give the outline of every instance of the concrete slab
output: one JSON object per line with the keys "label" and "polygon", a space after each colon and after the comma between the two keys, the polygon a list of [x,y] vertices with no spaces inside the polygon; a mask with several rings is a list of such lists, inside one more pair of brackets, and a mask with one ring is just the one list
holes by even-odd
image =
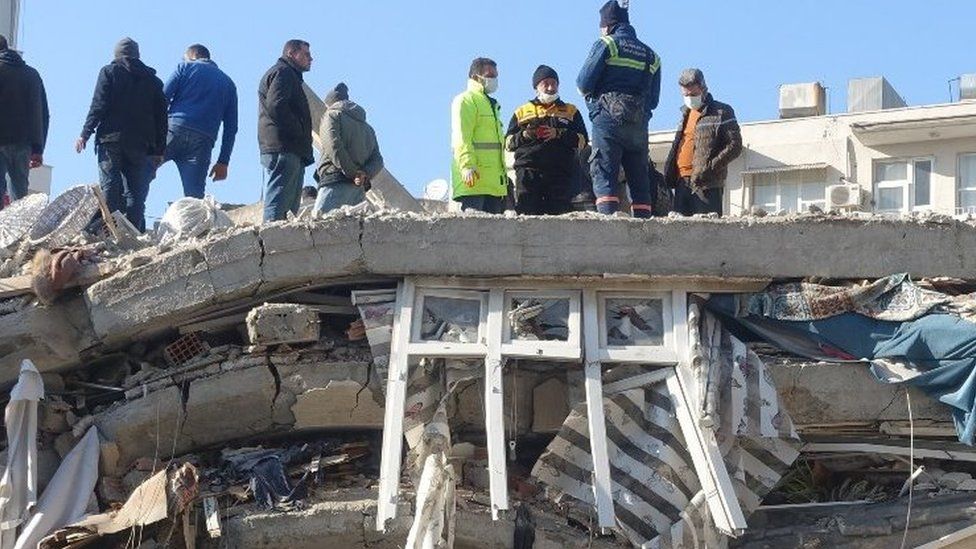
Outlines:
{"label": "concrete slab", "polygon": [[31,359],[40,372],[53,372],[79,362],[82,358],[85,350],[95,346],[98,341],[90,320],[87,307],[81,297],[60,300],[56,305],[48,307],[29,307],[18,312],[0,316],[0,385],[12,384],[18,377],[21,363],[24,359]]}
{"label": "concrete slab", "polygon": [[384,423],[384,409],[375,401],[373,391],[354,381],[333,381],[323,388],[315,388],[296,397],[296,403],[290,408],[295,417],[294,429],[332,429],[361,430],[369,429],[382,430]]}

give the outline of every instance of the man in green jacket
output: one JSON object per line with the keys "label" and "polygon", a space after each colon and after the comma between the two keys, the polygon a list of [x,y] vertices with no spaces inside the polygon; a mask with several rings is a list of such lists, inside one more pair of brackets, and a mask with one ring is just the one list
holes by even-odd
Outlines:
{"label": "man in green jacket", "polygon": [[321,156],[314,176],[319,185],[316,210],[325,213],[339,208],[345,205],[354,206],[364,201],[372,179],[378,175],[384,166],[374,129],[366,122],[366,112],[361,106],[350,100],[346,84],[340,82],[324,99],[327,109],[321,120]]}
{"label": "man in green jacket", "polygon": [[492,214],[503,214],[509,186],[503,151],[505,138],[501,122],[501,111],[498,102],[489,96],[497,91],[498,70],[495,61],[485,58],[477,58],[471,63],[467,90],[454,98],[452,105],[452,136],[453,164],[452,169],[453,199],[461,204],[462,211],[474,210]]}

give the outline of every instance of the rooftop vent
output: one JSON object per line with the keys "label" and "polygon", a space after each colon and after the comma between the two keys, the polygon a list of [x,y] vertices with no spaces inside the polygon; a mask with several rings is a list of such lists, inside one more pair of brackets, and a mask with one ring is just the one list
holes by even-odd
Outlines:
{"label": "rooftop vent", "polygon": [[787,84],[780,87],[779,105],[780,119],[787,119],[827,115],[826,89],[818,82],[813,83]]}
{"label": "rooftop vent", "polygon": [[960,77],[960,100],[971,100],[976,99],[976,74],[965,74]]}
{"label": "rooftop vent", "polygon": [[848,91],[848,112],[854,113],[907,107],[907,104],[886,79],[882,77],[855,79],[850,81]]}

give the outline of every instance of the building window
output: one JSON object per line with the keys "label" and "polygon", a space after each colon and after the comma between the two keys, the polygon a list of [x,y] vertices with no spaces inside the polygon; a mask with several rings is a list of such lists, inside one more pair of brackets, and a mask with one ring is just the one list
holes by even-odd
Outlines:
{"label": "building window", "polygon": [[931,181],[933,162],[930,158],[906,160],[878,162],[875,166],[874,199],[875,211],[881,213],[907,213],[918,210],[928,209],[931,205]]}
{"label": "building window", "polygon": [[808,211],[811,206],[816,206],[822,209],[826,209],[826,174],[824,169],[808,169],[800,170],[760,173],[752,174],[752,205],[757,206],[769,212],[786,212],[795,213]]}
{"label": "building window", "polygon": [[960,156],[959,162],[958,183],[958,208],[960,213],[965,214],[976,214],[976,154],[965,154]]}

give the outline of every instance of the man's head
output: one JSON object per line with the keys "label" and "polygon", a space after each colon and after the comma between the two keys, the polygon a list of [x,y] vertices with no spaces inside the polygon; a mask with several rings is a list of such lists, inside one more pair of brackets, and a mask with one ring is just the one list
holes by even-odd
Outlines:
{"label": "man's head", "polygon": [[211,54],[208,48],[200,44],[193,44],[187,48],[184,57],[186,61],[209,60],[211,59]]}
{"label": "man's head", "polygon": [[541,99],[551,98],[554,100],[558,97],[559,91],[559,77],[556,71],[551,67],[544,65],[540,65],[533,74],[532,83],[537,95]]}
{"label": "man's head", "polygon": [[126,37],[119,41],[114,48],[114,59],[120,59],[124,58],[139,59],[140,57],[139,44],[130,38]]}
{"label": "man's head", "polygon": [[289,60],[298,68],[303,72],[308,72],[311,68],[313,58],[310,52],[310,44],[303,40],[294,39],[287,41],[283,49],[283,57]]}
{"label": "man's head", "polygon": [[347,101],[349,98],[347,85],[344,83],[340,83],[326,95],[324,102],[326,106],[330,106],[340,101]]}
{"label": "man's head", "polygon": [[497,83],[498,73],[497,64],[493,59],[479,57],[472,61],[469,71],[469,78],[478,82],[484,86],[487,93],[494,93],[497,89]]}
{"label": "man's head", "polygon": [[615,27],[621,24],[629,24],[629,13],[628,8],[629,4],[629,0],[609,0],[600,10],[600,25],[602,34],[605,35],[612,33]]}
{"label": "man's head", "polygon": [[679,84],[683,97],[703,96],[707,91],[707,86],[703,72],[699,69],[695,68],[688,68],[683,71],[679,77]]}
{"label": "man's head", "polygon": [[0,35],[0,51],[4,51],[8,49],[9,46],[6,37],[2,35]]}

